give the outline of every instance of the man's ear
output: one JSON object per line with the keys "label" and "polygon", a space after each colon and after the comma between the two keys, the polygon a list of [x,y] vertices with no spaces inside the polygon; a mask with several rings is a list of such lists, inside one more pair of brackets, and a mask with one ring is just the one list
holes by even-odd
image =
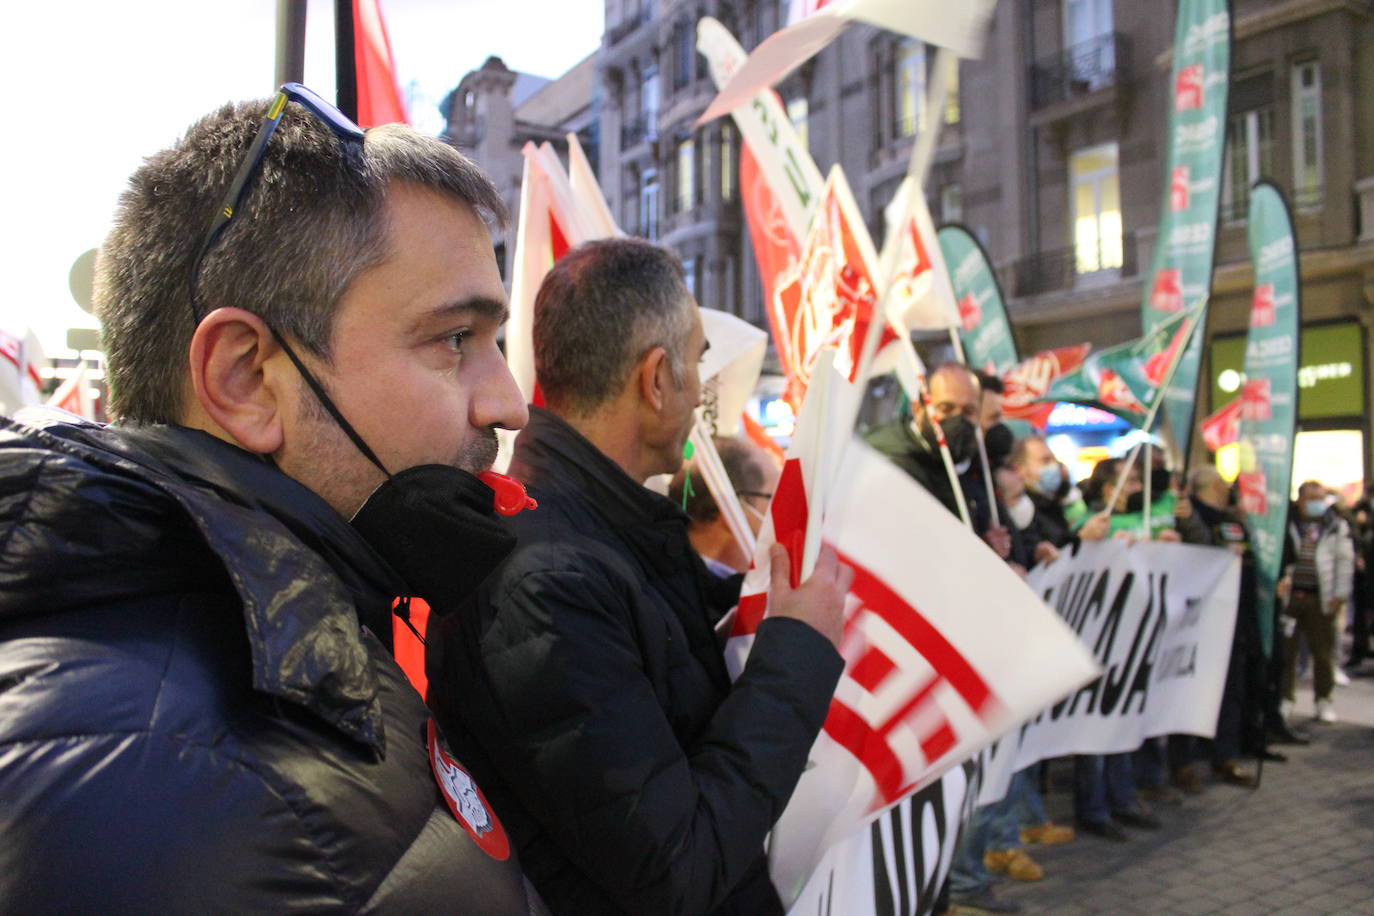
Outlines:
{"label": "man's ear", "polygon": [[657,413],[662,410],[665,404],[668,387],[672,382],[671,371],[665,347],[659,346],[651,349],[642,357],[636,368],[636,375],[642,400]]}
{"label": "man's ear", "polygon": [[193,335],[189,351],[191,379],[198,407],[239,446],[256,454],[272,454],[281,447],[283,440],[283,420],[281,413],[285,384],[281,366],[283,360],[274,358],[282,352],[266,323],[256,315],[240,308],[219,308],[202,319]]}

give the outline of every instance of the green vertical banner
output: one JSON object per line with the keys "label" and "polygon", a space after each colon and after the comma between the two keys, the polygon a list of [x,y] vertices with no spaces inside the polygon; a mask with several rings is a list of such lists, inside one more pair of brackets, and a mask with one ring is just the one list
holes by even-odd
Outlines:
{"label": "green vertical banner", "polygon": [[1262,644],[1267,656],[1272,649],[1275,591],[1282,558],[1292,473],[1293,444],[1296,432],[1301,302],[1296,247],[1290,212],[1280,190],[1266,181],[1254,187],[1249,201],[1248,242],[1256,276],[1244,364],[1239,433],[1240,471],[1237,480],[1242,508],[1248,516],[1254,547],[1257,583],[1257,612]]}
{"label": "green vertical banner", "polygon": [[968,365],[1001,376],[1017,364],[1019,359],[1008,319],[1003,296],[986,253],[979,242],[965,227],[947,224],[938,230],[937,239],[948,270],[958,307],[960,337]]}
{"label": "green vertical banner", "polygon": [[[1152,263],[1143,294],[1142,323],[1146,335],[1171,316],[1206,299],[1210,291],[1222,173],[1230,63],[1231,17],[1228,0],[1179,0],[1173,49],[1172,90],[1168,97],[1166,185]],[[1175,443],[1186,461],[1193,427],[1196,386],[1205,325],[1205,313],[1165,394],[1163,413]]]}

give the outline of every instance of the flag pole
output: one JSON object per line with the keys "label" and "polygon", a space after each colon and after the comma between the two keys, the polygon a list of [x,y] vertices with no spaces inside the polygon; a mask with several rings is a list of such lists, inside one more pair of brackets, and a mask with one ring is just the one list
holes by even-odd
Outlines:
{"label": "flag pole", "polygon": [[354,121],[358,119],[357,73],[355,51],[356,34],[354,25],[353,0],[335,0],[336,72],[336,104],[341,112]]}
{"label": "flag pole", "polygon": [[[867,327],[853,384],[860,396],[867,386],[882,330],[889,322],[887,305],[891,295],[899,245],[885,246],[880,259],[878,275],[880,295]],[[913,146],[908,173],[916,182],[914,193],[923,193],[924,180],[928,172],[939,127],[939,119],[933,117],[918,134]],[[925,112],[935,112],[947,93],[951,63],[957,60],[952,53],[941,47],[937,52],[933,76],[925,100]],[[820,543],[820,525],[808,525],[801,575],[802,582],[812,574]],[[852,409],[841,420],[840,433],[846,439],[835,458],[836,466],[841,466],[862,397],[852,398]],[[825,488],[819,501],[821,519],[825,518],[830,489],[823,474],[817,474],[818,485]],[[959,482],[945,447],[943,454],[957,500],[963,498]],[[899,337],[907,333],[904,328],[894,328]],[[923,399],[923,404],[928,404],[928,397]]]}

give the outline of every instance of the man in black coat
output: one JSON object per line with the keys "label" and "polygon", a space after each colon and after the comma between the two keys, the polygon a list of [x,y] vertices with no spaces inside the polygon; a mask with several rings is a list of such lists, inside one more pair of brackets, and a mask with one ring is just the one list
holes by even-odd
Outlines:
{"label": "man in black coat", "polygon": [[[97,264],[96,300],[103,322],[117,428],[48,419],[31,426],[0,418],[0,912],[541,912],[502,830],[388,652],[393,597],[417,594],[444,608],[511,543],[491,517],[491,492],[473,476],[492,462],[495,426],[520,427],[527,412],[495,342],[505,302],[485,220],[502,218],[501,198],[480,170],[449,146],[396,125],[363,133],[303,87],[286,87],[271,104],[225,105],[135,172]],[[412,520],[450,549],[439,578],[399,547]]]}
{"label": "man in black coat", "polygon": [[697,364],[708,343],[676,257],[643,240],[618,239],[585,244],[564,255],[544,281],[534,307],[535,374],[549,409],[532,408],[530,423],[518,438],[511,472],[527,482],[540,508],[512,520],[520,545],[485,585],[472,611],[449,618],[429,641],[430,703],[510,831],[530,878],[553,910],[561,914],[782,913],[766,869],[763,842],[800,778],[844,664],[836,649],[842,630],[842,600],[853,574],[826,548],[809,581],[792,588],[785,551],[775,551],[768,610],[742,672],[731,682],[714,628],[728,607],[709,598],[712,578],[691,546],[680,506],[642,486],[647,477],[677,470],[701,392]]}

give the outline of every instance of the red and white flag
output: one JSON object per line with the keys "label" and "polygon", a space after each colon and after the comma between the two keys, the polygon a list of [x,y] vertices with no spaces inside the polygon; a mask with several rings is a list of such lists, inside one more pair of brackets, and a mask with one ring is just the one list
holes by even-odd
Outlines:
{"label": "red and white flag", "polygon": [[96,398],[93,396],[86,362],[81,362],[76,369],[56,390],[47,402],[46,406],[58,408],[89,420],[99,421]]}
{"label": "red and white flag", "polygon": [[891,265],[892,286],[886,308],[893,323],[909,330],[946,330],[960,323],[963,308],[956,300],[949,274],[924,195],[914,178],[908,175],[901,183],[895,196],[885,211],[887,224],[892,228],[884,242],[884,252],[879,264]]}
{"label": "red and white flag", "polygon": [[1242,413],[1243,398],[1238,397],[1201,421],[1201,429],[1205,445],[1211,452],[1217,452],[1227,445],[1237,442],[1239,437],[1239,429]]}
{"label": "red and white flag", "polygon": [[852,22],[861,22],[918,38],[927,43],[946,47],[963,57],[978,57],[996,0],[967,0],[954,4],[930,0],[803,0],[793,11],[809,14],[774,33],[758,46],[723,88],[698,121],[702,123],[728,113],[750,101],[756,93],[773,85],[832,42]]}
{"label": "red and white flag", "polygon": [[[826,357],[818,365],[746,579],[727,652],[732,671],[740,671],[760,621],[767,616],[768,549],[775,540],[787,547],[795,570],[810,526],[823,525],[823,538],[857,574],[847,602],[843,653],[847,664],[808,767],[771,837],[769,870],[787,905],[791,903],[825,852],[881,812],[1096,675],[1099,668],[1077,637],[995,554],[911,478],[859,440],[825,441],[813,432],[830,426],[827,414],[845,415],[855,394]],[[823,521],[816,517],[822,503],[830,508]]]}
{"label": "red and white flag", "polygon": [[1055,404],[1041,400],[1045,396],[1054,380],[1080,367],[1091,349],[1090,343],[1041,351],[1017,364],[1003,375],[1004,391],[1001,401],[1005,418],[1028,421],[1040,430],[1045,429]]}
{"label": "red and white flag", "polygon": [[352,12],[354,23],[354,64],[356,76],[357,108],[357,123],[364,128],[390,123],[410,123],[397,80],[394,58],[380,7],[380,0],[352,0]]}
{"label": "red and white flag", "polygon": [[31,330],[15,331],[0,328],[0,414],[11,416],[22,407],[41,405],[43,382],[39,369],[48,365],[38,338]]}

